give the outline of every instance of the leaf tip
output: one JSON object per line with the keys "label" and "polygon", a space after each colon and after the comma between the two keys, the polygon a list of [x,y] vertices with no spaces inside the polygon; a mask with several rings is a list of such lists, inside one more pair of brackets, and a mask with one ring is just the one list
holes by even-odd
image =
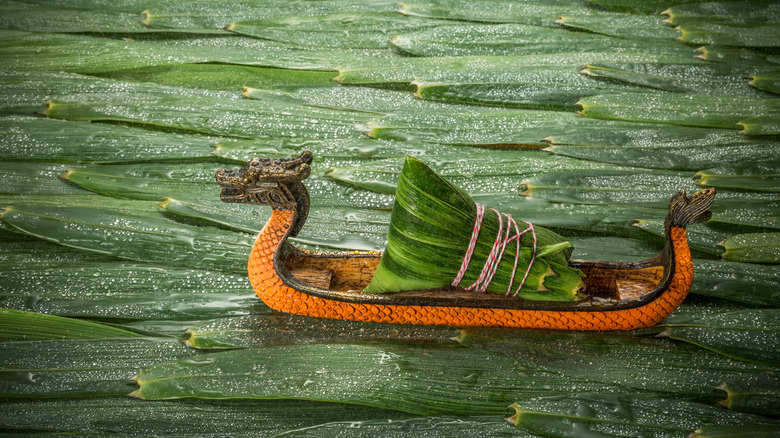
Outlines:
{"label": "leaf tip", "polygon": [[389,38],[387,42],[390,45],[400,49],[408,48],[410,44],[408,43],[410,42],[409,38],[398,35],[394,35]]}
{"label": "leaf tip", "polygon": [[1,212],[0,210],[0,219],[2,219],[6,213],[14,209],[13,208],[12,206],[5,206]]}
{"label": "leaf tip", "polygon": [[514,426],[518,426],[518,422],[519,422],[522,411],[516,402],[512,404],[506,409],[510,410],[514,410],[514,414],[508,417],[505,417],[505,420]]}
{"label": "leaf tip", "polygon": [[59,175],[59,178],[62,180],[69,180],[70,175],[73,173],[74,169],[70,168],[66,169],[65,168],[65,172],[63,174]]}
{"label": "leaf tip", "polygon": [[223,28],[227,31],[234,32],[235,24],[237,23],[230,23]]}
{"label": "leaf tip", "polygon": [[144,398],[140,395],[139,390],[136,390],[126,395],[133,398],[141,399]]}
{"label": "leaf tip", "polygon": [[160,208],[165,209],[167,209],[167,206],[172,202],[172,198],[168,197],[163,197],[161,202],[157,204]]}
{"label": "leaf tip", "polygon": [[409,84],[416,87],[416,89],[411,95],[416,98],[423,99],[423,94],[422,94],[424,87],[424,86],[419,83],[418,79],[415,79]]}
{"label": "leaf tip", "polygon": [[532,194],[533,188],[529,180],[526,179],[521,182],[518,188],[519,192],[520,190],[519,196],[524,197],[532,197]]}
{"label": "leaf tip", "polygon": [[731,409],[734,393],[728,386],[725,382],[715,388],[717,390],[725,392],[726,397],[722,400],[718,401],[717,403],[727,408]]}
{"label": "leaf tip", "polygon": [[452,340],[459,343],[459,344],[463,344],[465,339],[467,336],[467,331],[464,329],[462,329],[458,331],[458,335],[454,337],[450,338]]}
{"label": "leaf tip", "polygon": [[680,36],[674,38],[675,41],[684,42],[686,42],[686,34],[685,30],[680,26],[679,26],[672,28],[675,30],[679,32],[680,32]]}
{"label": "leaf tip", "polygon": [[46,117],[51,117],[51,112],[54,106],[54,102],[46,101],[48,102],[43,102],[44,105],[46,105],[46,109],[42,110],[37,113]]}
{"label": "leaf tip", "polygon": [[150,9],[146,9],[139,14],[145,17],[139,21],[142,25],[147,26],[149,26],[150,20],[152,16],[149,10]]}
{"label": "leaf tip", "polygon": [[378,138],[378,128],[370,121],[366,124],[367,131],[364,131],[364,134],[372,138]]}
{"label": "leaf tip", "polygon": [[252,88],[247,86],[245,86],[243,87],[243,91],[241,94],[242,97],[247,98],[251,98],[251,94],[253,93],[255,89]]}

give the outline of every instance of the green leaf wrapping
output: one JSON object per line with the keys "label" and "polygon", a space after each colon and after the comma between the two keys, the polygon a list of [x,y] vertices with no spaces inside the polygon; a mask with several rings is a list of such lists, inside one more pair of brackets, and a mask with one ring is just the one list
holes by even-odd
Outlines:
{"label": "green leaf wrapping", "polygon": [[[466,192],[443,179],[422,162],[408,156],[400,176],[388,234],[388,245],[366,293],[383,293],[437,288],[449,286],[457,276],[473,232],[477,211],[476,205]],[[571,244],[560,236],[546,229],[535,227],[537,239],[537,254],[519,296],[527,299],[565,301],[576,299],[583,284],[581,271],[568,267],[568,258],[572,252]],[[513,242],[509,243],[487,291],[494,293],[506,293],[510,288],[513,293],[520,285],[532,256],[533,238],[531,233],[525,233],[521,239],[521,249],[514,280],[512,276],[517,248]],[[499,218],[493,210],[486,209],[473,256],[460,285],[467,287],[475,283],[484,267],[499,232]],[[529,226],[521,220],[515,220],[521,232]],[[504,224],[504,234],[508,225],[503,217]]]}

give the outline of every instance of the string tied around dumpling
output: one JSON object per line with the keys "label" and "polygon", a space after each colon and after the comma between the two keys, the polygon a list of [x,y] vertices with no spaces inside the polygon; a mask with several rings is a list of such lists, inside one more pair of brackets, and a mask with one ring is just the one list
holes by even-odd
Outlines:
{"label": "string tied around dumpling", "polygon": [[[529,275],[537,254],[537,234],[531,222],[523,221],[528,227],[521,231],[515,220],[509,214],[501,213],[492,207],[491,210],[497,214],[499,226],[495,241],[486,261],[476,281],[464,289],[486,292],[496,272],[508,245],[513,241],[516,245],[515,258],[512,273],[506,295],[510,295],[514,282],[521,252],[521,237],[529,231],[533,238],[532,254],[527,268],[522,280],[512,296],[516,296],[524,285]],[[476,203],[477,210],[475,222],[471,238],[460,268],[451,286],[459,286],[469,267],[479,236],[485,213],[485,208],[483,204]],[[506,221],[506,230],[504,224],[504,217]],[[514,228],[514,234],[511,233]]]}

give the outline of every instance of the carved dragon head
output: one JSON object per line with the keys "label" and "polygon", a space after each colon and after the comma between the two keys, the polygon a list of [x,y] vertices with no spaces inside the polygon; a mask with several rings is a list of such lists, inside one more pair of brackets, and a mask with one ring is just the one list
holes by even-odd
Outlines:
{"label": "carved dragon head", "polygon": [[296,208],[299,203],[298,197],[303,189],[300,183],[309,176],[311,171],[312,155],[311,151],[304,151],[299,156],[289,159],[263,158],[252,158],[243,169],[219,169],[216,174],[216,181],[222,189],[220,197],[223,202],[236,203],[246,203],[271,206],[275,208],[290,209]]}
{"label": "carved dragon head", "polygon": [[667,225],[684,227],[692,223],[706,222],[713,216],[709,209],[715,199],[716,193],[715,188],[707,188],[695,192],[692,196],[687,196],[684,188],[670,198],[669,211],[666,220]]}

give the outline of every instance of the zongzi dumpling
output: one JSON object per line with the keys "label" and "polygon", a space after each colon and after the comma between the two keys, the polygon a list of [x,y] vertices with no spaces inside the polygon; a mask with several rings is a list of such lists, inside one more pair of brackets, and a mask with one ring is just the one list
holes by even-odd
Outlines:
{"label": "zongzi dumpling", "polygon": [[560,301],[576,300],[583,285],[582,272],[567,265],[573,247],[567,240],[553,232],[530,224],[474,202],[466,192],[442,178],[421,161],[412,157],[407,157],[397,186],[395,203],[392,212],[387,247],[371,282],[363,292],[370,293],[387,293],[438,288],[455,285],[471,290],[514,295],[526,299]]}

